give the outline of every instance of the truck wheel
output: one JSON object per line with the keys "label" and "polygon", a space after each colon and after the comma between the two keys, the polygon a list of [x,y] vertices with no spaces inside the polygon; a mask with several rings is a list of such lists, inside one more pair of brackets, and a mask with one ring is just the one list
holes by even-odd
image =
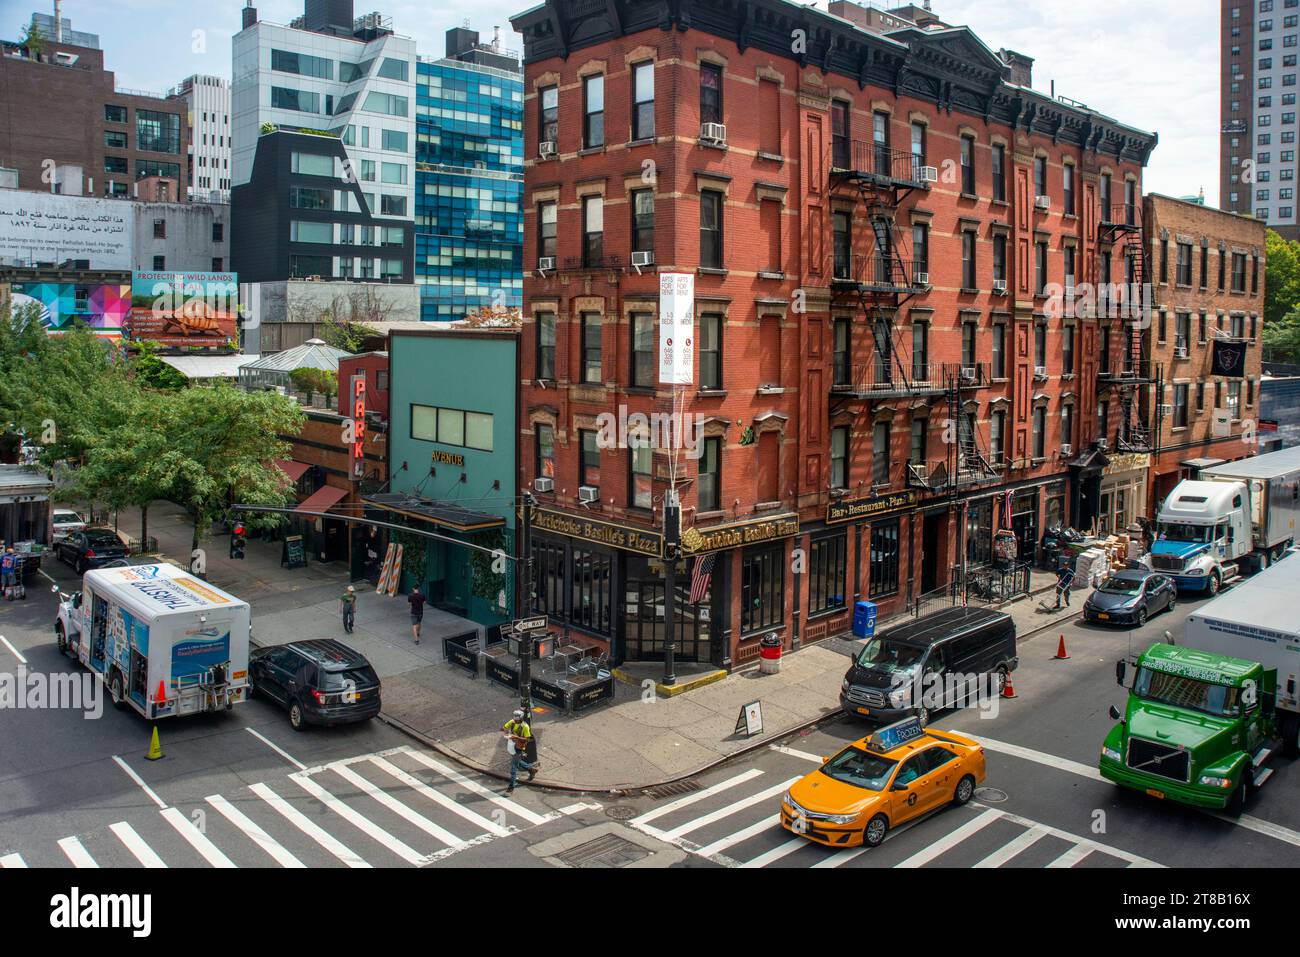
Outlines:
{"label": "truck wheel", "polygon": [[884,840],[888,830],[888,820],[884,814],[876,814],[869,822],[863,833],[863,846],[873,848],[879,846]]}
{"label": "truck wheel", "polygon": [[959,782],[955,790],[953,803],[959,806],[964,805],[970,801],[974,793],[976,785],[973,775],[965,775]]}
{"label": "truck wheel", "polygon": [[114,707],[119,710],[123,710],[125,706],[125,702],[122,690],[122,680],[120,672],[114,671],[110,680],[110,696]]}
{"label": "truck wheel", "polygon": [[1209,596],[1213,597],[1217,595],[1220,589],[1220,578],[1218,570],[1211,572],[1208,588]]}
{"label": "truck wheel", "polygon": [[1249,796],[1249,784],[1244,775],[1243,778],[1229,800],[1225,810],[1227,814],[1234,818],[1240,817],[1243,812],[1244,808]]}
{"label": "truck wheel", "polygon": [[57,647],[60,654],[66,656],[68,655],[68,643],[65,631],[62,624],[60,623],[56,625],[56,635]]}
{"label": "truck wheel", "polygon": [[306,724],[305,717],[300,704],[296,701],[291,703],[289,711],[289,718],[291,726],[295,731],[300,731],[304,730]]}
{"label": "truck wheel", "polygon": [[1285,756],[1292,758],[1300,756],[1300,718],[1293,716],[1284,716],[1280,723],[1283,742],[1283,752]]}

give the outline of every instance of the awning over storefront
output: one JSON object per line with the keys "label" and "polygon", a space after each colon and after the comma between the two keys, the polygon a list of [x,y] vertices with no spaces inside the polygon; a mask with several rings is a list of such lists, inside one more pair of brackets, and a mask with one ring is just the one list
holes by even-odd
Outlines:
{"label": "awning over storefront", "polygon": [[1179,463],[1181,467],[1196,469],[1205,469],[1224,464],[1225,460],[1219,458],[1207,457],[1201,457],[1183,461]]}
{"label": "awning over storefront", "polygon": [[491,513],[470,509],[455,503],[414,497],[401,493],[378,493],[363,499],[366,504],[410,517],[420,519],[459,532],[469,532],[504,526],[506,522],[504,517]]}
{"label": "awning over storefront", "polygon": [[348,495],[348,490],[343,489],[332,486],[324,485],[306,499],[296,506],[295,511],[304,512],[322,512],[327,511],[340,500]]}
{"label": "awning over storefront", "polygon": [[1072,460],[1067,463],[1068,467],[1082,471],[1099,471],[1109,466],[1110,460],[1102,451],[1095,446],[1091,446],[1081,452]]}
{"label": "awning over storefront", "polygon": [[297,482],[310,466],[306,464],[291,460],[275,459],[272,463],[286,474],[292,482]]}

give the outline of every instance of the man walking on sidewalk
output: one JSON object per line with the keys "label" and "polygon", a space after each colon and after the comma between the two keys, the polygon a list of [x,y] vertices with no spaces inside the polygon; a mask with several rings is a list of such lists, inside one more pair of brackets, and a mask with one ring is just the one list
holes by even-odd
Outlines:
{"label": "man walking on sidewalk", "polygon": [[517,785],[518,772],[522,769],[528,771],[528,781],[532,781],[536,775],[536,765],[528,761],[528,750],[532,742],[532,732],[522,709],[516,709],[511,720],[504,724],[502,730],[507,737],[511,749],[511,757],[508,793],[513,792]]}
{"label": "man walking on sidewalk", "polygon": [[349,585],[340,599],[340,609],[342,613],[343,625],[346,633],[351,634],[353,629],[357,596],[354,587]]}
{"label": "man walking on sidewalk", "polygon": [[1058,577],[1056,588],[1056,609],[1060,610],[1063,596],[1067,608],[1070,604],[1070,593],[1074,572],[1068,561],[1062,559],[1057,572]]}
{"label": "man walking on sidewalk", "polygon": [[418,586],[414,586],[408,598],[410,609],[414,644],[419,645],[425,599]]}

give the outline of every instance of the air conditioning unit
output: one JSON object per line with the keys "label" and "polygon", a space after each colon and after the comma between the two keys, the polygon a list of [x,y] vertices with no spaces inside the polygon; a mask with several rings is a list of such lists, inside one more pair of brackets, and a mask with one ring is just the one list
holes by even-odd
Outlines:
{"label": "air conditioning unit", "polygon": [[555,257],[539,257],[537,267],[539,271],[555,270]]}
{"label": "air conditioning unit", "polygon": [[649,266],[654,264],[654,253],[651,251],[634,251],[631,255],[631,264],[635,267],[640,267]]}
{"label": "air conditioning unit", "polygon": [[547,141],[539,143],[539,156],[544,159],[549,158],[554,158],[557,154],[557,144],[553,141]]}
{"label": "air conditioning unit", "polygon": [[938,168],[931,166],[921,166],[919,169],[918,181],[924,183],[933,183],[938,182]]}
{"label": "air conditioning unit", "polygon": [[533,480],[533,490],[540,493],[549,492],[554,492],[554,479],[550,477],[538,477]]}
{"label": "air conditioning unit", "polygon": [[976,373],[977,371],[975,367],[962,367],[960,370],[960,376],[963,381],[973,382],[976,378]]}
{"label": "air conditioning unit", "polygon": [[1038,379],[1045,379],[1048,377],[1047,366],[1034,366],[1034,376]]}
{"label": "air conditioning unit", "polygon": [[589,486],[580,486],[578,490],[578,501],[581,503],[599,503],[599,492],[598,488]]}
{"label": "air conditioning unit", "polygon": [[1062,443],[1060,451],[1062,456],[1070,456],[1073,450],[1071,443]]}
{"label": "air conditioning unit", "polygon": [[1168,416],[1173,414],[1174,408],[1172,404],[1160,404],[1158,407],[1158,412],[1160,416]]}
{"label": "air conditioning unit", "polygon": [[1003,279],[993,279],[993,293],[996,295],[1006,295],[1007,291],[1007,282]]}
{"label": "air conditioning unit", "polygon": [[1050,210],[1050,197],[1045,195],[1040,195],[1035,197],[1035,208],[1042,210]]}
{"label": "air conditioning unit", "polygon": [[1108,448],[1108,438],[1103,436],[1098,438],[1095,443],[1096,448],[1100,451],[1105,452]]}
{"label": "air conditioning unit", "polygon": [[700,139],[702,140],[721,144],[726,142],[726,128],[724,124],[716,123],[704,123],[701,128]]}
{"label": "air conditioning unit", "polygon": [[1175,346],[1174,353],[1175,358],[1184,359],[1188,358],[1188,348],[1185,346]]}
{"label": "air conditioning unit", "polygon": [[914,286],[929,286],[929,277],[928,272],[922,271],[918,271],[914,273]]}

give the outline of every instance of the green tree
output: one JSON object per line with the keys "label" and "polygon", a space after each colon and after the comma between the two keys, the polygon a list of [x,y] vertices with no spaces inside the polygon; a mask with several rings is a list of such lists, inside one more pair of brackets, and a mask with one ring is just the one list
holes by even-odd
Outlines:
{"label": "green tree", "polygon": [[43,33],[35,23],[31,22],[22,28],[23,30],[19,45],[27,50],[33,58],[39,59],[40,55],[46,46],[47,40]]}
{"label": "green tree", "polygon": [[176,392],[188,386],[188,378],[158,357],[158,345],[150,340],[138,344],[138,352],[130,359],[130,371],[135,380],[143,387],[159,391]]}

